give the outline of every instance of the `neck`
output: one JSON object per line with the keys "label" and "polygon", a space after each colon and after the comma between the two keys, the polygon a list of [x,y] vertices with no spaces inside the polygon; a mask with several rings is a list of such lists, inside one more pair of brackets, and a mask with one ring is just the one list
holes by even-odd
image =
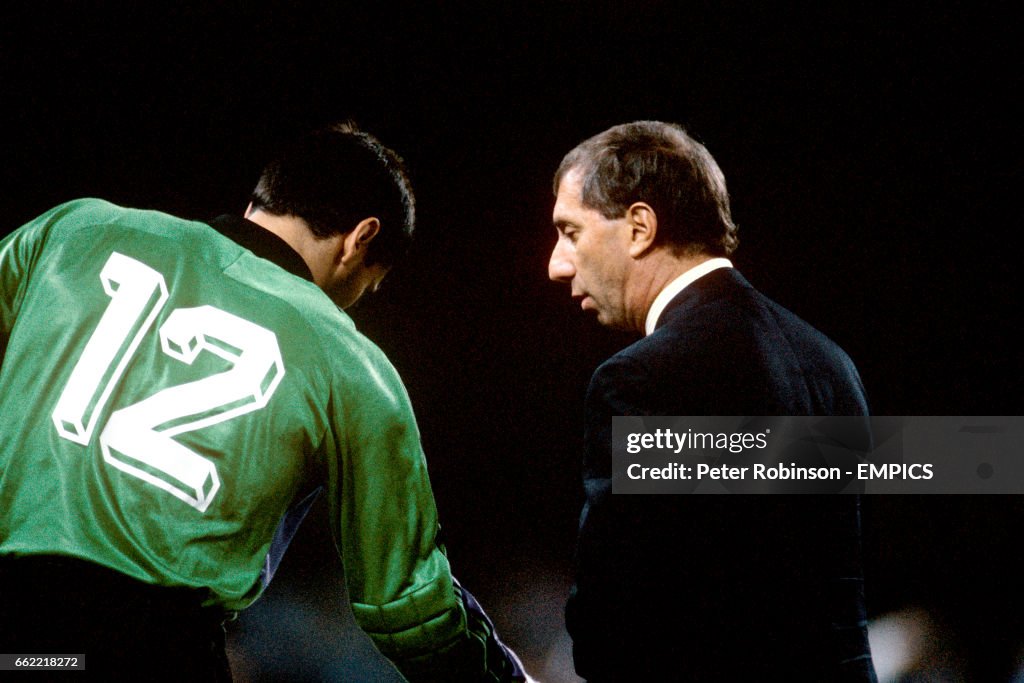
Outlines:
{"label": "neck", "polygon": [[679,256],[667,249],[661,248],[643,257],[647,262],[642,264],[635,282],[633,300],[639,304],[633,307],[634,314],[631,325],[634,330],[644,333],[647,315],[657,296],[675,279],[689,270],[714,257],[705,254]]}
{"label": "neck", "polygon": [[253,209],[251,204],[245,214],[245,218],[280,237],[300,255],[314,276],[314,281],[320,286],[331,264],[326,261],[327,253],[323,248],[322,240],[316,237],[303,219],[292,215],[278,215],[269,213],[260,209]]}

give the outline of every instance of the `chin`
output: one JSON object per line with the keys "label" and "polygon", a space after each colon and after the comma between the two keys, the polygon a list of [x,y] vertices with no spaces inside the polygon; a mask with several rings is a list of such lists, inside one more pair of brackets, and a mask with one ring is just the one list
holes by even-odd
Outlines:
{"label": "chin", "polygon": [[335,304],[336,305],[343,310],[346,310],[352,307],[357,301],[351,297],[347,296],[333,296],[332,299]]}
{"label": "chin", "polygon": [[604,327],[611,329],[618,330],[626,329],[622,322],[603,313],[597,312],[595,316],[597,322]]}
{"label": "chin", "polygon": [[637,331],[635,327],[631,325],[625,320],[609,316],[599,312],[596,317],[597,322],[605,328],[621,332],[628,332],[633,333]]}

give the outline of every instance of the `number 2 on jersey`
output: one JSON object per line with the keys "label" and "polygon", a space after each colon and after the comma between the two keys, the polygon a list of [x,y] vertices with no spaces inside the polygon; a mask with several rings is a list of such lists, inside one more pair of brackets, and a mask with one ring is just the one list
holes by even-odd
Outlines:
{"label": "number 2 on jersey", "polygon": [[[162,390],[137,403],[112,412],[98,438],[106,463],[168,492],[202,512],[208,507],[221,486],[215,463],[173,440],[174,436],[225,421],[265,407],[285,373],[276,336],[272,331],[213,306],[174,309],[158,331],[163,353],[189,365],[205,350],[232,364],[227,371]],[[99,415],[141,342],[169,297],[162,274],[137,260],[114,251],[99,274],[104,290],[112,298],[72,371],[52,415],[57,432],[63,438],[85,445],[90,442]]]}

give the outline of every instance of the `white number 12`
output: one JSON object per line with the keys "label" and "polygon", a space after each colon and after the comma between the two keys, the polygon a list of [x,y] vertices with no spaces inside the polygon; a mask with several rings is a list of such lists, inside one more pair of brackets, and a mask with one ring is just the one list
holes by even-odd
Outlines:
{"label": "white number 12", "polygon": [[[231,363],[229,370],[199,380],[164,389],[139,402],[112,412],[98,438],[106,463],[166,491],[204,513],[221,486],[215,463],[173,440],[173,436],[216,424],[265,407],[285,373],[276,336],[272,331],[213,306],[174,309],[158,331],[163,353],[189,365],[205,350]],[[112,298],[67,381],[52,416],[59,436],[83,445],[90,443],[99,415],[138,347],[169,297],[162,274],[137,260],[114,251],[99,274],[105,291]]]}

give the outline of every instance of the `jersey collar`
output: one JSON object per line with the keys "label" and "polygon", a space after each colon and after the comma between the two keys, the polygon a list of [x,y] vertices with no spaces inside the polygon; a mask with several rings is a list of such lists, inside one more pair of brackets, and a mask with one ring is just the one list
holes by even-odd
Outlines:
{"label": "jersey collar", "polygon": [[299,254],[280,237],[251,221],[236,215],[229,214],[220,216],[208,222],[211,227],[243,247],[253,252],[256,256],[269,260],[292,274],[313,282],[314,278],[308,266]]}

